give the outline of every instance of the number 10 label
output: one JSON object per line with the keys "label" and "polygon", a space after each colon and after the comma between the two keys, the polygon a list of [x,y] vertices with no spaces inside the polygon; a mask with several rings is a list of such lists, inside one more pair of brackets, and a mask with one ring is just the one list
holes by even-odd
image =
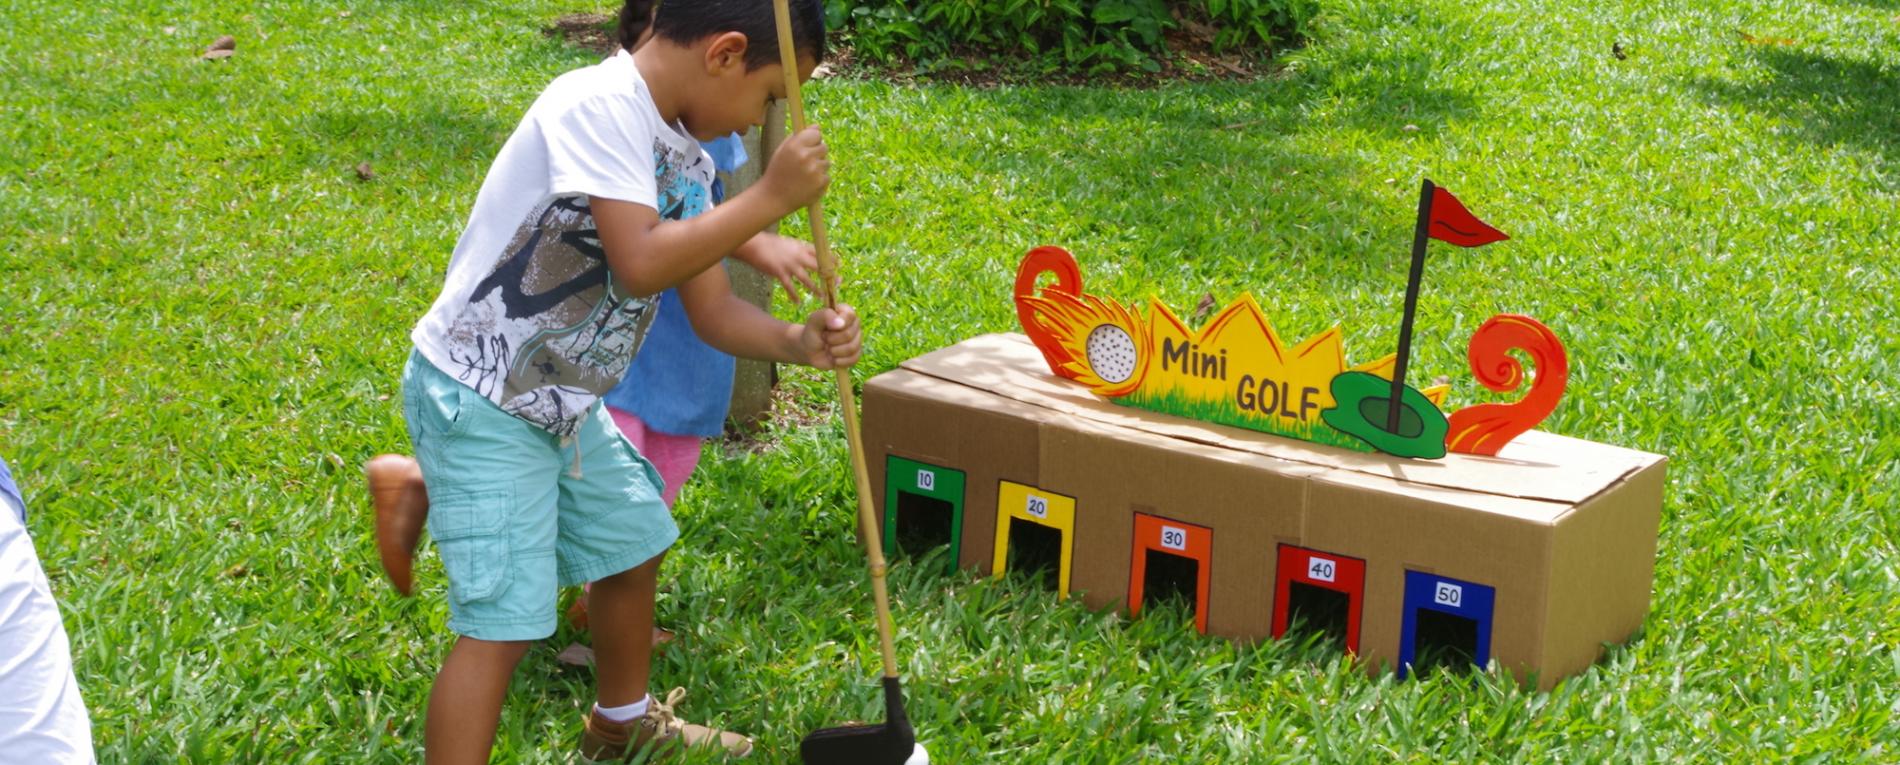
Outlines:
{"label": "number 10 label", "polygon": [[1455,584],[1440,582],[1435,586],[1434,597],[1434,603],[1438,605],[1444,605],[1456,608],[1462,606],[1462,586]]}
{"label": "number 10 label", "polygon": [[1163,525],[1160,531],[1160,543],[1163,548],[1180,551],[1185,551],[1187,543],[1185,530],[1181,528]]}
{"label": "number 10 label", "polygon": [[1335,581],[1336,571],[1336,561],[1312,555],[1309,559],[1309,565],[1307,571],[1308,578],[1312,580],[1331,583]]}
{"label": "number 10 label", "polygon": [[936,475],[932,470],[917,470],[916,485],[919,490],[926,491],[934,491]]}

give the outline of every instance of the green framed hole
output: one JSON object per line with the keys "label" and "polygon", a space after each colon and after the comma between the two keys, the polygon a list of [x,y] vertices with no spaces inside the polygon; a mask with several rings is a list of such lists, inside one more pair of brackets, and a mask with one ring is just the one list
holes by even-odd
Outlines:
{"label": "green framed hole", "polygon": [[965,501],[965,475],[962,471],[890,455],[887,459],[883,539],[885,554],[894,557],[900,550],[913,557],[940,546],[949,545],[946,573],[955,572],[958,563]]}

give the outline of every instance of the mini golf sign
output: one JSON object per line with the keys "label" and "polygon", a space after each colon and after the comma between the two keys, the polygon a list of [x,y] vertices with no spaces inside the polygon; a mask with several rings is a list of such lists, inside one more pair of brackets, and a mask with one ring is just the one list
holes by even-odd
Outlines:
{"label": "mini golf sign", "polygon": [[[1054,372],[1124,405],[1342,447],[1433,460],[1450,450],[1492,455],[1513,437],[1535,426],[1554,408],[1568,374],[1564,351],[1553,332],[1529,317],[1503,314],[1486,323],[1471,341],[1473,374],[1489,389],[1506,392],[1516,389],[1526,376],[1510,349],[1530,355],[1539,373],[1530,393],[1516,404],[1482,404],[1447,418],[1440,409],[1450,386],[1416,389],[1403,383],[1427,237],[1471,248],[1507,238],[1469,213],[1453,196],[1424,181],[1399,349],[1373,361],[1349,367],[1337,325],[1294,345],[1283,341],[1253,297],[1245,294],[1194,331],[1160,300],[1152,300],[1146,316],[1134,306],[1083,293],[1079,266],[1067,251],[1051,246],[1029,251],[1018,271],[1015,295],[1019,320]],[[1054,282],[1038,291],[1036,284],[1047,274]]]}

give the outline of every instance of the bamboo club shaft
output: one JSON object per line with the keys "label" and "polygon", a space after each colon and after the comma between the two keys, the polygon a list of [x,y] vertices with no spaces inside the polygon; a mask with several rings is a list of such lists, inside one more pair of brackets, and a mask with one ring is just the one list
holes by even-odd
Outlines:
{"label": "bamboo club shaft", "polygon": [[[893,634],[894,628],[890,615],[886,579],[887,567],[874,511],[871,505],[871,489],[863,449],[851,377],[849,369],[837,369],[834,374],[843,416],[858,498],[860,534],[866,549],[872,583],[884,673],[889,679],[898,677]],[[807,125],[802,100],[799,74],[787,0],[774,0],[779,46],[794,134],[803,130]],[[829,246],[821,198],[808,206],[808,216],[814,245],[818,255],[819,273],[827,304],[834,309],[840,304],[837,261]]]}

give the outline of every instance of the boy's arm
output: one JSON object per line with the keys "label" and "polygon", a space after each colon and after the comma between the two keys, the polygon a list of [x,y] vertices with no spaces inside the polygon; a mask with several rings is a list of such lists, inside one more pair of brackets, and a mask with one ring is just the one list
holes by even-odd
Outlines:
{"label": "boy's arm", "polygon": [[854,364],[861,350],[855,313],[847,306],[835,312],[828,308],[817,310],[803,326],[781,320],[733,294],[724,268],[707,269],[678,287],[678,292],[695,333],[710,346],[734,356],[829,369]]}
{"label": "boy's arm", "polygon": [[754,236],[733,253],[733,257],[749,265],[764,275],[779,282],[783,287],[789,300],[798,301],[800,297],[797,285],[801,284],[814,295],[820,294],[812,275],[818,266],[814,247],[809,243],[771,233],[761,233]]}
{"label": "boy's arm", "polygon": [[643,204],[590,196],[590,205],[610,269],[624,290],[638,296],[652,295],[679,284],[710,268],[751,239],[754,234],[820,197],[829,181],[829,161],[822,137],[815,128],[809,128],[787,139],[773,157],[764,176],[753,187],[706,212],[686,220],[661,222],[657,210]]}

